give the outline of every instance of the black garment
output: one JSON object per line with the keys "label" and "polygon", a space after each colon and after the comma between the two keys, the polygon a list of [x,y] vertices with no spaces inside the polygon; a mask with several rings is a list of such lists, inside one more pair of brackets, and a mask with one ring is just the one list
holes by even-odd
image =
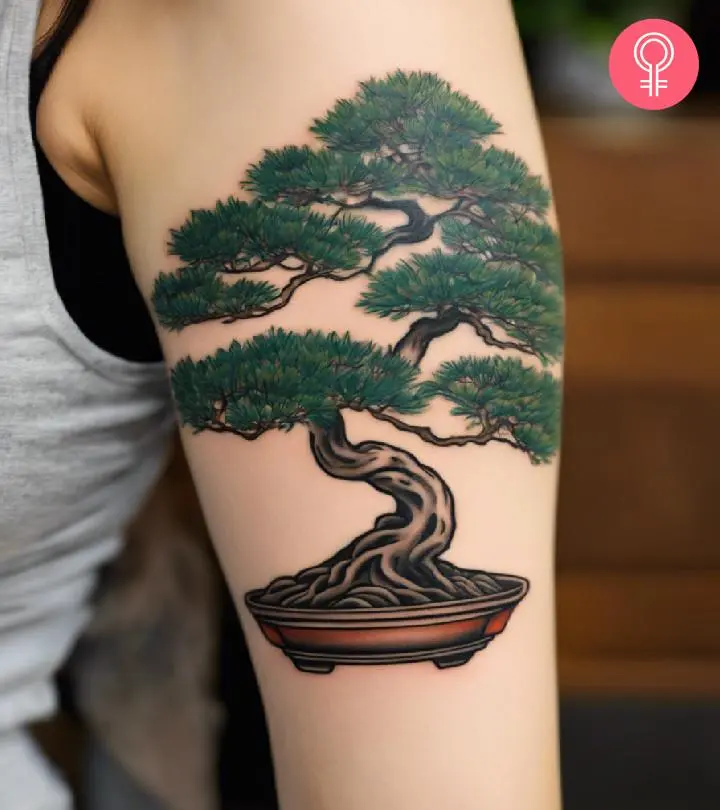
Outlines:
{"label": "black garment", "polygon": [[50,257],[56,289],[67,311],[80,330],[91,342],[112,355],[134,362],[156,362],[162,360],[162,353],[151,317],[133,278],[123,241],[121,224],[118,218],[100,211],[82,199],[69,188],[55,171],[40,147],[36,134],[36,114],[40,97],[65,46],[82,19],[87,2],[69,4],[70,11],[62,17],[31,67],[30,84],[30,113],[38,168],[43,194]]}

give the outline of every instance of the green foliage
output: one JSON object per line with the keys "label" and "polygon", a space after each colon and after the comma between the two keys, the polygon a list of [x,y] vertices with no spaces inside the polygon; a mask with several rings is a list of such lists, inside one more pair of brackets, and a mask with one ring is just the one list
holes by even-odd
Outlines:
{"label": "green foliage", "polygon": [[169,252],[187,263],[175,272],[158,274],[151,299],[159,321],[167,329],[180,330],[189,325],[219,318],[259,316],[279,298],[280,290],[268,282],[245,278],[230,284],[225,280],[229,274],[260,273],[272,267],[319,276],[345,271],[351,271],[367,262],[383,243],[385,233],[377,226],[359,216],[330,217],[307,208],[297,208],[284,204],[272,205],[256,202],[248,203],[231,198],[209,210],[195,210],[180,228],[172,232]]}
{"label": "green foliage", "polygon": [[555,231],[546,223],[529,218],[521,219],[502,217],[492,223],[492,228],[482,229],[469,222],[454,218],[445,220],[441,227],[443,243],[455,252],[481,256],[488,267],[531,270],[535,278],[542,283],[562,288],[562,259],[559,241]]}
{"label": "green foliage", "polygon": [[298,269],[298,264],[311,265],[318,271],[353,268],[376,251],[383,242],[384,234],[380,228],[361,217],[332,218],[309,209],[280,204],[271,206],[258,202],[248,203],[231,198],[224,202],[218,202],[214,209],[193,211],[188,219],[179,229],[172,231],[169,252],[188,264],[202,263],[209,272],[238,272],[263,269],[290,261],[292,269]]}
{"label": "green foliage", "polygon": [[518,359],[497,357],[465,357],[442,364],[431,381],[421,384],[421,392],[429,397],[440,396],[453,404],[452,413],[465,418],[473,431],[505,430],[536,464],[549,461],[559,445],[559,429],[558,416],[561,406],[561,388],[557,380],[548,372],[540,372],[525,366]]}
{"label": "green foliage", "polygon": [[[176,272],[159,274],[151,297],[160,323],[173,331],[208,320],[261,317],[290,303],[295,289],[316,277],[343,280],[367,271],[371,281],[357,304],[369,314],[392,319],[427,316],[470,325],[484,341],[500,348],[518,348],[547,362],[559,358],[562,348],[561,258],[557,237],[545,220],[551,195],[518,155],[488,143],[501,127],[484,108],[433,73],[399,71],[363,82],[354,97],[338,101],[312,128],[320,147],[290,146],[267,151],[249,169],[241,186],[255,198],[248,202],[232,197],[209,209],[195,210],[171,236],[168,249],[183,264]],[[270,429],[289,430],[294,424],[330,424],[342,408],[419,413],[435,395],[449,399],[471,429],[484,435],[496,429],[508,436],[536,462],[547,461],[557,445],[558,382],[514,360],[469,357],[443,365],[431,381],[418,385],[418,370],[399,355],[350,337],[311,331],[303,334],[275,329],[198,361],[182,360],[173,371],[173,384],[183,422],[197,429],[230,430],[251,439]],[[444,248],[417,254],[379,271],[377,261],[396,245],[428,242],[439,230]],[[407,219],[382,229],[361,215],[382,208],[402,212]],[[287,287],[255,279],[269,269],[287,273]],[[427,197],[435,197],[432,216],[424,208]]]}
{"label": "green foliage", "polygon": [[427,149],[422,171],[416,173],[417,181],[408,181],[407,186],[421,192],[448,199],[463,197],[485,215],[494,216],[508,212],[517,212],[521,216],[532,213],[538,216],[544,215],[551,199],[540,178],[530,174],[527,164],[510,150],[499,149],[493,146],[487,147],[474,143],[449,150],[440,144]]}
{"label": "green foliage", "polygon": [[494,268],[477,255],[445,253],[438,249],[428,254],[416,254],[392,268],[377,272],[357,304],[369,313],[396,320],[414,313],[434,314],[439,317],[453,313],[470,313],[488,326],[500,327],[505,334],[545,360],[557,358],[562,351],[563,333],[563,311],[558,291],[538,283],[531,271],[512,264]]}
{"label": "green foliage", "polygon": [[278,150],[266,150],[262,160],[250,167],[243,185],[259,199],[267,201],[278,201],[297,206],[303,206],[315,203],[333,203],[342,202],[349,197],[362,197],[374,192],[395,193],[402,189],[407,173],[386,159],[365,159],[359,154],[335,152],[325,149],[314,151],[308,147],[288,146]]}
{"label": "green foliage", "polygon": [[361,83],[360,89],[354,98],[341,100],[322,118],[316,120],[312,130],[329,148],[343,152],[383,155],[392,154],[402,161],[411,161],[420,157],[428,145],[441,143],[446,151],[486,138],[499,131],[499,125],[488,112],[466,95],[452,90],[450,84],[431,72],[407,72],[399,70],[381,79],[372,79]]}
{"label": "green foliage", "polygon": [[340,408],[390,408],[399,413],[418,413],[427,403],[415,384],[418,371],[406,361],[370,342],[355,341],[347,334],[314,332],[296,333],[276,328],[241,343],[235,340],[229,347],[199,361],[186,358],[178,362],[172,372],[173,390],[183,424],[201,430],[221,426],[243,435],[258,435],[270,429],[288,430],[297,424],[331,425]]}
{"label": "green foliage", "polygon": [[[434,73],[397,71],[384,78],[363,82],[355,98],[340,100],[325,117],[316,120],[312,130],[328,147],[319,154],[332,163],[332,153],[340,154],[354,167],[366,162],[362,184],[343,187],[356,196],[370,191],[392,193],[412,191],[448,198],[470,193],[487,199],[485,204],[526,206],[526,210],[540,214],[547,209],[549,197],[540,180],[530,175],[526,164],[510,151],[483,146],[488,137],[499,132],[499,125],[486,110],[466,95],[454,90]],[[296,163],[286,172],[287,163],[276,153],[266,159],[265,173],[269,175],[280,162],[286,189],[293,188],[292,179],[310,183],[318,199],[332,191],[318,180],[331,176],[319,169],[313,172],[310,168],[318,156],[304,158],[304,177],[295,177]],[[266,180],[253,186],[271,192],[271,184]],[[383,172],[382,165],[392,172],[389,177]]]}
{"label": "green foliage", "polygon": [[478,167],[480,181],[477,186],[478,204],[487,214],[495,214],[503,209],[503,204],[522,214],[533,213],[540,217],[546,213],[550,200],[550,194],[539,177],[531,175],[527,164],[513,152],[492,146],[484,150],[481,163]]}
{"label": "green foliage", "polygon": [[348,199],[380,193],[391,195],[416,192],[447,198],[474,194],[487,213],[508,205],[541,215],[549,205],[549,195],[539,179],[530,175],[527,165],[512,152],[481,144],[500,128],[484,109],[465,95],[451,90],[450,85],[431,73],[406,73],[399,71],[384,79],[367,81],[353,100],[340,100],[325,118],[316,120],[313,130],[327,147],[316,151],[304,145],[266,151],[262,160],[250,167],[244,186],[261,199],[300,205],[315,203],[341,203]]}
{"label": "green foliage", "polygon": [[155,281],[151,299],[159,323],[168,330],[179,331],[192,324],[219,318],[237,316],[262,310],[273,303],[279,295],[279,290],[269,282],[244,279],[228,284],[215,274],[213,266],[201,264],[187,267],[175,273],[160,273]]}
{"label": "green foliage", "polygon": [[470,306],[476,298],[472,279],[482,273],[482,264],[475,256],[448,254],[437,249],[429,254],[414,254],[407,260],[400,261],[396,266],[375,273],[369,283],[368,288],[360,297],[358,305],[370,314],[397,320],[413,313],[434,313]]}

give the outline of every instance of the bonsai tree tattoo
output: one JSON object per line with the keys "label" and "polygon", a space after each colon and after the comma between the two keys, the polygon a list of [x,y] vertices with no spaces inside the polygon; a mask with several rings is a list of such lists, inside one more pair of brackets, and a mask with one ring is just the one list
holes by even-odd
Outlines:
{"label": "bonsai tree tattoo", "polygon": [[[158,275],[152,297],[160,325],[172,331],[215,320],[226,324],[263,317],[291,305],[298,290],[320,278],[339,283],[362,275],[368,282],[356,305],[369,316],[406,321],[407,329],[395,346],[383,347],[345,334],[271,329],[196,362],[185,357],[172,369],[172,383],[182,423],[196,431],[213,431],[255,441],[268,431],[306,428],[314,460],[330,477],[363,482],[394,499],[396,507],[326,560],[247,595],[247,601],[270,641],[285,648],[300,668],[326,672],[336,664],[431,659],[440,666],[461,663],[501,628],[528,588],[523,578],[462,569],[443,558],[457,528],[453,495],[441,476],[404,448],[371,439],[353,445],[345,433],[344,413],[359,410],[406,433],[443,448],[503,443],[519,450],[535,465],[549,461],[558,447],[559,382],[547,368],[562,352],[562,273],[558,238],[546,220],[550,193],[517,155],[490,143],[500,126],[486,110],[433,73],[401,72],[363,82],[354,98],[341,100],[311,127],[319,145],[267,150],[241,183],[249,200],[231,198],[208,210],[193,210],[183,225],[170,233],[169,252],[181,261],[178,270]],[[414,615],[446,628],[455,612],[464,622],[477,618],[474,632],[437,649],[425,636],[416,642],[380,644],[380,653],[367,638],[395,616],[402,627],[415,627]],[[471,327],[484,355],[458,357],[427,376],[420,368],[430,344],[463,325]],[[417,419],[437,398],[448,401],[467,427],[460,435],[442,436]],[[363,632],[365,641],[328,650],[322,630],[333,626]],[[402,214],[402,225],[382,228],[371,220],[374,211]],[[394,247],[418,246],[408,259],[391,261]],[[261,278],[270,269],[288,280],[278,286]]]}

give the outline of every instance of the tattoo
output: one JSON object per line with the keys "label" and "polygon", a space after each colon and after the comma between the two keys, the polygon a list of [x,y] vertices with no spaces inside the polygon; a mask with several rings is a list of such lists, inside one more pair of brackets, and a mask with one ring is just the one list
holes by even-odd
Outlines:
{"label": "tattoo", "polygon": [[[524,453],[532,464],[548,463],[559,446],[560,382],[547,367],[560,358],[563,342],[562,274],[559,241],[546,219],[551,194],[516,154],[488,143],[500,127],[486,110],[433,73],[399,72],[363,82],[354,98],[341,100],[311,127],[319,145],[267,150],[241,183],[250,201],[231,198],[211,209],[192,211],[183,225],[170,233],[169,252],[180,260],[179,270],[158,275],[152,295],[159,324],[175,331],[216,319],[224,323],[263,317],[290,305],[297,290],[319,278],[339,282],[363,275],[368,282],[356,305],[369,316],[407,321],[405,335],[391,348],[332,332],[270,330],[197,361],[182,358],[172,370],[173,388],[182,423],[197,431],[215,431],[255,441],[268,431],[306,427],[314,460],[330,477],[365,483],[394,499],[395,507],[329,559],[246,595],[246,603],[269,641],[284,650],[300,670],[329,673],[335,665],[432,661],[440,668],[462,664],[500,632],[530,586],[526,578],[464,569],[444,559],[456,529],[454,496],[440,475],[404,448],[371,439],[354,444],[345,435],[344,412],[361,411],[397,429],[438,447],[506,444]],[[512,353],[459,357],[422,378],[421,364],[431,343],[463,325],[470,327],[481,345]],[[416,420],[436,398],[447,401],[466,426],[461,435],[442,436]],[[392,263],[392,250],[401,244],[421,247],[433,237],[443,244]],[[402,225],[382,228],[367,217],[380,210],[402,214]],[[257,275],[271,269],[288,280],[276,286]]]}

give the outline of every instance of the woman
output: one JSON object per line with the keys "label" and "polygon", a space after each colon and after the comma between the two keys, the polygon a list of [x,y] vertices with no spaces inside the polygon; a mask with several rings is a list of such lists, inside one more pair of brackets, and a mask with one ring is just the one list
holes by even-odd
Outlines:
{"label": "woman", "polygon": [[[558,808],[552,623],[552,546],[562,317],[559,261],[542,152],[509,3],[492,0],[368,0],[364,3],[104,0],[41,5],[32,99],[26,86],[38,10],[32,0],[2,0],[3,152],[0,161],[0,321],[4,350],[0,366],[0,423],[3,427],[0,678],[0,783],[13,809],[54,810],[66,801],[23,737],[22,726],[53,710],[51,678],[87,617],[85,605],[98,566],[116,554],[122,530],[160,472],[172,419],[165,373],[169,367],[188,453],[209,526],[245,625],[268,713],[282,808]],[[58,20],[66,32],[60,55],[42,47]],[[508,631],[481,654],[520,603]]]}

